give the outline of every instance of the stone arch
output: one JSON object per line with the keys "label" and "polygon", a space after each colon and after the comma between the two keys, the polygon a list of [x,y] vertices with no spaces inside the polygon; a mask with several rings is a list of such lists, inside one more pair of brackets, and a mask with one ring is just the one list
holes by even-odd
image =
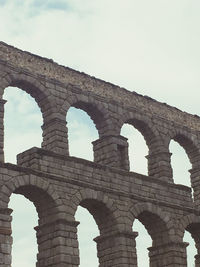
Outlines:
{"label": "stone arch", "polygon": [[182,240],[185,232],[185,230],[189,232],[195,243],[196,250],[197,254],[195,256],[195,266],[199,266],[200,260],[200,216],[198,216],[194,214],[189,214],[180,218],[178,221],[177,227],[177,231],[179,234],[178,236],[180,240]]}
{"label": "stone arch", "polygon": [[[7,75],[1,80],[0,95],[0,99],[3,95],[4,91],[6,87],[10,86],[14,86],[19,88],[26,92],[34,98],[40,109],[42,114],[43,121],[43,125],[41,126],[42,130],[42,136],[43,138],[41,146],[46,149],[53,151],[60,151],[60,147],[63,147],[63,154],[66,153],[67,155],[68,147],[67,137],[66,130],[66,121],[62,122],[61,119],[61,115],[56,112],[58,108],[55,104],[55,99],[53,102],[53,97],[48,89],[39,81],[34,77],[27,75],[23,73],[12,73]],[[2,128],[0,135],[0,137],[3,141],[4,138],[4,133]],[[3,161],[4,160],[3,151],[2,154]],[[60,132],[56,130],[60,128]],[[62,138],[58,135],[62,135]],[[1,117],[3,118],[3,114]],[[54,136],[54,138],[51,137]],[[3,148],[2,146],[2,152]]]}
{"label": "stone arch", "polygon": [[106,109],[106,105],[97,100],[91,96],[80,94],[73,94],[68,97],[64,102],[59,112],[66,115],[70,107],[74,107],[82,110],[86,112],[90,117],[94,123],[98,132],[100,138],[107,135],[113,134],[114,130],[112,129],[112,125],[111,121],[112,119],[107,108]]}
{"label": "stone arch", "polygon": [[97,243],[97,255],[99,259],[99,266],[115,266],[117,262],[121,262],[121,258],[127,260],[126,257],[129,258],[130,262],[134,262],[134,255],[127,255],[127,246],[129,246],[129,251],[134,251],[134,240],[131,239],[134,238],[134,234],[128,232],[128,228],[125,219],[122,223],[123,212],[109,196],[105,193],[101,191],[97,191],[92,189],[82,189],[76,193],[70,200],[71,206],[74,215],[76,210],[79,205],[87,209],[93,217],[99,229],[100,235],[93,240]]}
{"label": "stone arch", "polygon": [[154,154],[158,152],[163,150],[162,146],[164,146],[163,142],[156,127],[153,123],[148,117],[141,114],[137,112],[124,112],[123,116],[119,119],[118,128],[119,134],[123,124],[127,123],[131,125],[139,131],[143,136],[145,140],[149,150],[149,155]]}
{"label": "stone arch", "polygon": [[[10,180],[4,185],[1,188],[0,200],[5,208],[8,206],[9,198],[12,193],[20,194],[24,196],[30,200],[35,205],[39,218],[38,222],[38,226],[35,227],[38,247],[37,263],[35,264],[38,266],[43,266],[47,259],[48,254],[48,260],[51,265],[60,263],[60,258],[64,251],[68,249],[66,242],[63,243],[63,239],[59,237],[61,231],[67,232],[67,228],[74,228],[75,222],[68,222],[63,202],[53,185],[44,179],[40,177],[30,174],[31,175],[24,174],[26,175],[20,175],[15,177]],[[55,251],[58,256],[55,260]],[[72,243],[75,244],[76,240]],[[69,237],[69,234],[65,236]],[[70,233],[70,238],[72,235]]]}
{"label": "stone arch", "polygon": [[165,142],[166,146],[169,150],[170,141],[173,140],[175,141],[184,149],[187,156],[192,167],[189,171],[190,172],[190,176],[191,186],[193,189],[193,197],[196,205],[198,206],[199,204],[199,196],[200,192],[199,181],[199,177],[200,171],[199,173],[200,167],[199,168],[200,154],[200,148],[198,140],[198,137],[192,132],[188,132],[183,129],[175,129],[169,133],[168,137],[165,138]]}
{"label": "stone arch", "polygon": [[87,209],[94,218],[96,222],[99,229],[100,233],[105,235],[110,234],[113,232],[117,231],[120,223],[120,220],[118,220],[117,212],[117,208],[115,204],[112,199],[111,199],[104,193],[100,191],[96,191],[91,189],[83,189],[79,191],[70,199],[69,203],[71,204],[71,214],[74,218],[77,208],[79,205]]}
{"label": "stone arch", "polygon": [[171,173],[170,160],[170,156],[165,146],[162,136],[153,121],[145,115],[140,113],[136,111],[137,112],[127,112],[123,114],[123,116],[119,119],[118,128],[118,132],[120,132],[123,125],[127,123],[131,125],[139,131],[142,135],[145,141],[148,148],[148,155],[146,155],[147,161],[148,175],[156,178],[161,180],[169,182],[172,176]]}
{"label": "stone arch", "polygon": [[[200,216],[198,216],[194,214],[189,214],[180,218],[177,223],[177,227],[179,235],[181,241],[184,235],[185,230],[189,231],[192,235],[193,229],[194,227],[195,229],[198,225],[198,229],[200,229]],[[200,230],[199,231],[200,233]]]}
{"label": "stone arch", "polygon": [[165,138],[165,142],[167,147],[169,148],[170,141],[173,140],[179,143],[179,145],[183,147],[193,167],[198,163],[200,156],[200,149],[198,141],[195,135],[186,131],[178,129],[174,129],[176,130],[172,131],[169,133],[167,138]]}
{"label": "stone arch", "polygon": [[19,73],[15,74],[8,74],[1,80],[0,97],[2,98],[4,91],[6,87],[11,86],[17,87],[21,89],[31,95],[35,100],[41,110],[43,118],[44,120],[45,116],[45,112],[49,109],[53,107],[53,102],[51,99],[49,90],[41,83],[35,78],[32,77],[22,73]]}
{"label": "stone arch", "polygon": [[173,234],[174,232],[173,227],[173,223],[171,219],[167,213],[162,211],[158,206],[151,203],[138,203],[140,204],[132,205],[130,209],[130,213],[132,217],[133,223],[135,218],[137,219],[144,225],[152,239],[153,243],[153,246],[156,246],[173,241]]}
{"label": "stone arch", "polygon": [[[17,176],[10,180],[5,184],[1,188],[0,199],[2,204],[2,208],[7,208],[11,194],[14,193],[20,194],[32,201],[35,206],[39,216],[40,224],[44,224],[51,221],[53,218],[53,214],[58,220],[59,217],[63,218],[62,214],[64,210],[63,202],[57,193],[53,185],[41,178],[31,174],[29,175],[21,175]],[[50,209],[52,211],[49,213]]]}

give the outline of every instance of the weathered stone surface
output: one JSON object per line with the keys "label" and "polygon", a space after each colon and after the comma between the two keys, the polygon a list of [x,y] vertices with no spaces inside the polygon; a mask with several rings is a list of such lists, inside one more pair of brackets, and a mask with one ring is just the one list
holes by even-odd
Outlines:
{"label": "weathered stone surface", "polygon": [[[0,98],[7,86],[17,86],[34,97],[40,108],[43,116],[43,137],[42,148],[32,148],[22,153],[17,156],[17,165],[4,163],[4,154],[3,150],[4,131],[3,122],[5,101],[0,99],[0,266],[5,267],[11,266],[11,248],[12,244],[11,229],[11,212],[8,208],[9,198],[12,193],[22,194],[33,202],[37,209],[39,220],[38,225],[35,229],[38,243],[37,267],[60,267],[68,266],[75,267],[79,266],[79,253],[77,235],[77,225],[74,216],[79,205],[85,207],[93,215],[100,231],[99,237],[95,238],[97,246],[100,267],[137,267],[136,242],[137,233],[133,232],[132,225],[136,217],[144,224],[153,241],[152,246],[149,250],[150,266],[155,267],[187,266],[186,259],[186,250],[187,244],[183,242],[184,231],[188,230],[194,239],[197,247],[196,266],[200,266],[200,158],[200,118],[181,111],[168,105],[160,103],[148,97],[139,95],[119,87],[57,64],[52,61],[15,48],[0,41]],[[67,111],[72,106],[83,109],[88,113],[94,122],[99,134],[99,139],[93,142],[94,152],[94,162],[89,161],[69,156],[66,117]],[[120,136],[121,128],[125,122],[130,123],[142,133],[150,150],[147,156],[149,176],[145,176],[134,172],[129,172],[128,145],[126,138]],[[192,199],[191,189],[185,186],[174,184],[173,180],[169,148],[171,138],[183,146],[192,164],[191,175],[191,182],[194,193],[194,199]]]}

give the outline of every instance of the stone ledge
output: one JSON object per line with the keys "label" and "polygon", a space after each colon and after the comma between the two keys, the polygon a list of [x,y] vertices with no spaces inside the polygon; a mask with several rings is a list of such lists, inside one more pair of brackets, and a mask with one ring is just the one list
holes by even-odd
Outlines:
{"label": "stone ledge", "polygon": [[[68,179],[66,182],[83,187],[86,187],[95,190],[99,191],[103,191],[106,193],[110,193],[119,196],[132,199],[139,201],[151,203],[180,210],[180,209],[190,213],[192,213],[196,215],[200,215],[200,211],[194,208],[177,205],[176,204],[166,203],[166,201],[161,201],[154,199],[149,198],[130,194],[119,191],[113,189],[107,188],[101,186],[93,185],[90,183],[72,179]],[[64,181],[62,176],[58,176],[31,169],[32,168],[27,168],[16,165],[9,163],[1,163],[0,161],[0,167],[8,170],[22,172],[22,173],[27,175],[31,174],[44,178],[50,179],[55,181],[59,181],[63,182]]]}
{"label": "stone ledge", "polygon": [[[120,174],[123,176],[125,175],[130,177],[134,175],[134,177],[137,177],[146,181],[149,181],[158,184],[164,185],[168,187],[176,188],[187,192],[191,192],[191,188],[188,187],[184,185],[169,183],[165,181],[157,180],[159,179],[149,176],[148,176],[134,172],[131,172],[116,168],[99,164],[88,160],[71,156],[63,155],[47,150],[40,148],[34,147],[27,150],[17,155],[17,157],[23,157],[23,153],[25,155],[37,154],[42,156],[43,155],[52,157],[67,161],[69,161],[83,164],[90,167],[111,171],[111,172]],[[16,165],[14,166],[18,166],[20,165]],[[9,163],[4,163],[7,164]]]}
{"label": "stone ledge", "polygon": [[170,247],[172,251],[174,247],[185,248],[190,244],[187,242],[168,242],[170,243],[161,244],[163,245],[150,247],[147,249],[151,252],[154,252],[161,249],[165,249],[169,247]]}
{"label": "stone ledge", "polygon": [[124,232],[120,231],[122,232],[116,232],[112,234],[108,235],[101,235],[93,239],[96,243],[100,243],[105,241],[106,240],[113,238],[120,237],[125,237],[130,239],[134,239],[138,236],[138,232],[128,232],[122,231]]}
{"label": "stone ledge", "polygon": [[43,229],[47,229],[47,227],[53,227],[59,224],[67,225],[68,226],[76,227],[81,223],[77,221],[68,221],[64,219],[57,219],[57,220],[44,224],[34,227],[35,231],[37,232]]}

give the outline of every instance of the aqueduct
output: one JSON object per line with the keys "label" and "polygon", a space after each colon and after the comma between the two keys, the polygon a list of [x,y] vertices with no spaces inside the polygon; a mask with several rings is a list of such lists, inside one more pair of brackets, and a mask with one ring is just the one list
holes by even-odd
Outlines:
{"label": "aqueduct", "polygon": [[[186,251],[187,243],[183,242],[183,235],[185,230],[189,231],[194,239],[197,249],[197,254],[195,258],[195,267],[200,266],[200,118],[181,111],[175,108],[95,78],[85,74],[57,64],[51,60],[34,55],[0,42],[0,180],[0,267],[11,267],[11,248],[12,244],[11,227],[11,211],[8,207],[9,199],[12,193],[22,194],[33,202],[37,209],[39,220],[36,228],[38,248],[36,267],[62,267],[66,266],[75,267],[79,266],[79,255],[77,235],[77,222],[74,217],[78,205],[85,207],[93,216],[101,234],[96,239],[100,267],[130,267],[137,266],[136,244],[135,239],[137,235],[132,229],[132,225],[135,219],[139,219],[145,226],[153,241],[149,251],[150,267],[157,267],[187,266]],[[34,147],[18,155],[16,165],[4,162],[4,102],[3,97],[4,89],[9,86],[16,86],[30,94],[36,101],[41,110],[43,118],[43,139],[41,148]],[[68,143],[68,133],[66,123],[66,113],[71,106],[82,109],[88,113],[94,122],[99,134],[99,139],[93,142],[94,162],[69,156]],[[126,137],[120,136],[121,127],[126,122],[131,124],[142,133],[149,149],[148,160],[148,176],[129,171],[128,145]],[[191,175],[191,183],[194,194],[192,199],[191,188],[174,183],[170,159],[169,144],[172,139],[176,140],[185,150],[192,164]]]}

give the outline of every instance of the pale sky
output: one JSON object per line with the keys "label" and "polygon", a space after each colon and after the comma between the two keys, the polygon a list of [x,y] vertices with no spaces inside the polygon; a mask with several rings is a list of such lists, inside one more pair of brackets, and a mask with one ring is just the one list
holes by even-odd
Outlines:
{"label": "pale sky", "polygon": [[[24,50],[52,59],[59,63],[121,86],[141,94],[146,95],[191,113],[200,115],[199,105],[200,71],[200,0],[194,0],[68,0],[48,0],[44,1],[34,0],[0,0],[0,40]],[[41,116],[36,104],[25,94],[11,87],[4,96],[9,100],[6,105],[5,146],[6,160],[13,163],[16,154],[32,146],[40,146],[41,140],[41,132],[39,127],[42,123]],[[70,154],[92,160],[92,152],[87,149],[86,141],[95,140],[98,136],[95,128],[89,125],[89,120],[73,110],[68,114],[70,132]],[[31,267],[35,266],[34,240],[26,234],[20,234],[19,224],[14,232],[15,249],[12,267]],[[146,163],[144,157],[148,153],[142,137],[132,128],[124,126],[122,134],[129,136],[131,169],[141,173],[146,173]],[[175,182],[190,185],[187,171],[190,167],[187,156],[180,146],[172,143],[170,148],[174,153],[172,160],[175,178]],[[34,215],[31,211],[23,215],[24,207],[24,199],[17,200],[13,198],[13,208],[21,207],[20,215],[17,220],[25,232],[24,217],[27,225]],[[95,250],[91,257],[83,258],[84,251],[81,255],[82,262],[80,267],[98,267]],[[88,228],[82,230],[80,250],[89,247],[85,237],[89,235]],[[190,249],[188,266],[192,267],[194,249]],[[142,239],[142,244],[147,241],[143,231],[139,226],[139,235]],[[99,234],[93,223],[92,231],[90,240]],[[147,259],[140,259],[139,267],[147,267]],[[80,210],[78,220],[85,218],[84,210]],[[140,149],[131,147],[140,142]],[[81,145],[83,154],[77,154]],[[86,225],[91,223],[87,218]],[[33,225],[37,225],[37,217]],[[151,246],[150,240],[146,246]],[[24,250],[19,246],[24,245]],[[143,248],[142,254],[147,249]],[[181,167],[185,165],[185,170]]]}

